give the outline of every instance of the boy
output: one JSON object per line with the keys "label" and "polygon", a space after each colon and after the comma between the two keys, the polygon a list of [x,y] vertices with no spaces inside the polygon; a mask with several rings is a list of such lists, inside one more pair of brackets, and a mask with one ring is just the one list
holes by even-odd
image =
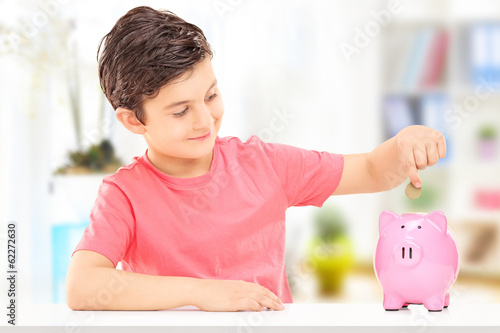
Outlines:
{"label": "boy", "polygon": [[[417,170],[433,165],[447,153],[442,133],[423,126],[410,126],[367,154],[343,155],[312,151],[279,144],[266,144],[254,136],[244,143],[235,137],[221,138],[217,137],[224,110],[211,62],[212,52],[201,29],[168,12],[139,6],[123,16],[103,39],[98,52],[99,74],[103,90],[116,112],[117,119],[129,130],[144,137],[148,146],[146,153],[113,175],[104,178],[91,214],[91,221],[72,257],[66,280],[67,305],[73,310],[158,310],[192,304],[205,311],[282,310],[283,304],[292,302],[284,262],[285,236],[285,210],[291,206],[311,205],[320,206],[331,195],[384,191],[396,187],[408,177],[417,188],[421,185]],[[118,261],[124,270],[115,270]]]}

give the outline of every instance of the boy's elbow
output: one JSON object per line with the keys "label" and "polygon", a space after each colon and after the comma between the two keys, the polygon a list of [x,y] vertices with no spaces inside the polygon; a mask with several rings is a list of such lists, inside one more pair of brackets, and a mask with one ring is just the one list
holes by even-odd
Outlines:
{"label": "boy's elbow", "polygon": [[104,310],[103,305],[95,301],[95,297],[103,280],[108,278],[106,274],[100,274],[103,267],[114,267],[109,259],[90,251],[79,251],[74,254],[68,267],[65,284],[65,289],[66,303],[69,308],[73,310]]}
{"label": "boy's elbow", "polygon": [[78,311],[89,310],[97,310],[95,309],[91,309],[91,305],[88,301],[89,287],[89,281],[83,276],[81,271],[77,274],[68,269],[68,272],[65,283],[65,293],[66,303],[68,307],[72,310]]}
{"label": "boy's elbow", "polygon": [[82,296],[81,285],[72,279],[67,277],[66,281],[65,290],[66,303],[69,308],[76,311],[83,310],[89,310],[85,306],[85,302]]}
{"label": "boy's elbow", "polygon": [[68,298],[68,294],[66,297],[66,303],[69,308],[74,311],[78,311],[87,310],[83,307],[78,305],[82,304],[80,303],[74,298]]}

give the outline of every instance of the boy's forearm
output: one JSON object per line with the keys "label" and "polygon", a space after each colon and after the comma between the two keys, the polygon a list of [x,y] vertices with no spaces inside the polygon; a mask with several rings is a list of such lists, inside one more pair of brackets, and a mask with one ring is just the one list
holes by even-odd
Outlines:
{"label": "boy's forearm", "polygon": [[372,151],[368,153],[344,155],[344,168],[340,182],[332,195],[338,195],[360,193],[372,193],[384,191],[392,189],[403,182],[406,177],[406,173],[401,168],[401,163],[398,154],[395,138],[391,138],[381,144]]}
{"label": "boy's forearm", "polygon": [[439,159],[444,158],[446,154],[446,142],[443,134],[431,128],[419,125],[412,125],[403,129],[395,136],[382,143],[372,151],[368,153],[344,155],[344,169],[339,183],[333,195],[360,193],[370,193],[384,191],[395,188],[408,178],[416,188],[421,187],[421,180],[417,170],[423,170],[427,167],[435,165]]}
{"label": "boy's forearm", "polygon": [[186,305],[194,305],[193,292],[197,283],[202,280],[185,277],[172,277],[147,275],[114,269],[106,267],[95,267],[84,276],[80,276],[77,281],[70,286],[68,305],[74,310],[158,310],[174,308]]}

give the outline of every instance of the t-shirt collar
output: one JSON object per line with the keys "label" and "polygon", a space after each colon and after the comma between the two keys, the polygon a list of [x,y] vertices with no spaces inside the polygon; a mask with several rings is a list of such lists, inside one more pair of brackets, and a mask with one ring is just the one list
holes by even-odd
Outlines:
{"label": "t-shirt collar", "polygon": [[162,172],[158,169],[152,164],[147,156],[148,149],[138,161],[143,164],[156,175],[162,180],[170,185],[182,187],[190,187],[199,186],[207,183],[211,180],[216,169],[219,161],[219,137],[217,136],[214,144],[212,161],[211,163],[209,172],[203,175],[195,177],[189,178],[181,178],[168,175]]}

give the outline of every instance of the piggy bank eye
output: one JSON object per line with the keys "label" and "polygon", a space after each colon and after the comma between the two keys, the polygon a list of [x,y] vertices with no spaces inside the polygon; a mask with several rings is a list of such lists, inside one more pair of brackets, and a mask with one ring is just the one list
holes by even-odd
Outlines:
{"label": "piggy bank eye", "polygon": [[402,224],[401,228],[405,228],[404,224],[403,226]]}
{"label": "piggy bank eye", "polygon": [[421,229],[421,228],[420,224],[417,228],[420,229]]}

